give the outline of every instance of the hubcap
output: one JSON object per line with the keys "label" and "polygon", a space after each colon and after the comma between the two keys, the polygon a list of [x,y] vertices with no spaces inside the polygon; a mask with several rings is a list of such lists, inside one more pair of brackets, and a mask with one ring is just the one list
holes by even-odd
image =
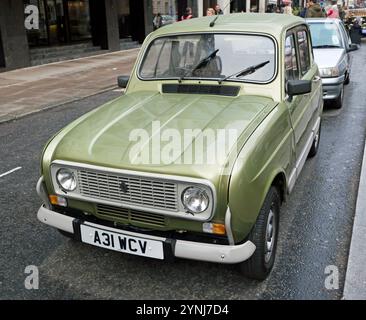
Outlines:
{"label": "hubcap", "polygon": [[275,215],[272,208],[271,208],[268,215],[267,223],[266,227],[265,246],[265,262],[268,263],[271,259],[274,247],[275,240],[276,234],[276,226]]}

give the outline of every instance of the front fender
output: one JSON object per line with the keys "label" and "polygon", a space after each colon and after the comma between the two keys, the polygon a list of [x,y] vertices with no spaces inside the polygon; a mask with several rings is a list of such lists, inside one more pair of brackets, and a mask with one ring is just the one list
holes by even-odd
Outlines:
{"label": "front fender", "polygon": [[[293,133],[290,118],[287,107],[283,104],[278,104],[257,128],[251,136],[240,152],[233,169],[230,181],[228,193],[228,201],[232,216],[231,223],[232,232],[236,243],[243,241],[247,236],[256,221],[258,215],[268,191],[274,180],[279,174],[286,180],[289,175],[290,169],[294,162]],[[286,189],[287,182],[285,181],[284,185]]]}

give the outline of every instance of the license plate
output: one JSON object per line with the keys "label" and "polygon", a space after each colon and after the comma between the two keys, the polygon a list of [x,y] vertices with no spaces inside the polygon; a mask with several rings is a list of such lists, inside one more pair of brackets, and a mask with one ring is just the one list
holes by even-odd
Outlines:
{"label": "license plate", "polygon": [[142,256],[159,259],[164,259],[163,242],[155,240],[147,239],[128,235],[118,232],[103,229],[82,224],[80,225],[81,237],[81,241],[92,245],[116,251]]}
{"label": "license plate", "polygon": [[362,34],[366,34],[366,29],[363,29],[362,32]]}

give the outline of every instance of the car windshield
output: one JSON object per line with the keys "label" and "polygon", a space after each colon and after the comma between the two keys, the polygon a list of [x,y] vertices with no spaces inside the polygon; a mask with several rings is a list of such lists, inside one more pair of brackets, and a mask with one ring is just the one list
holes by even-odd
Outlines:
{"label": "car windshield", "polygon": [[309,23],[312,40],[313,48],[330,48],[335,47],[337,48],[342,47],[342,42],[340,33],[338,28],[336,24],[327,22],[323,23],[315,23],[311,22],[313,23]]}
{"label": "car windshield", "polygon": [[144,58],[139,70],[139,74],[142,79],[205,79],[210,80],[219,79],[223,79],[244,69],[268,61],[263,67],[256,69],[252,72],[240,77],[232,78],[238,81],[269,82],[274,76],[275,72],[275,46],[274,41],[270,38],[265,36],[249,35],[227,34],[207,34],[182,35],[168,36],[158,38],[153,41],[145,53]]}

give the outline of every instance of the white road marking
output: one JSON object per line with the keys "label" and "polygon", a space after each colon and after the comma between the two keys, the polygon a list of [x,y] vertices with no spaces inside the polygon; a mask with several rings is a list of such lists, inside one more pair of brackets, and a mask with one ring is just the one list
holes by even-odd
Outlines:
{"label": "white road marking", "polygon": [[22,167],[17,167],[13,169],[6,172],[2,174],[0,174],[0,178],[1,178],[14,172],[18,170],[22,169]]}

